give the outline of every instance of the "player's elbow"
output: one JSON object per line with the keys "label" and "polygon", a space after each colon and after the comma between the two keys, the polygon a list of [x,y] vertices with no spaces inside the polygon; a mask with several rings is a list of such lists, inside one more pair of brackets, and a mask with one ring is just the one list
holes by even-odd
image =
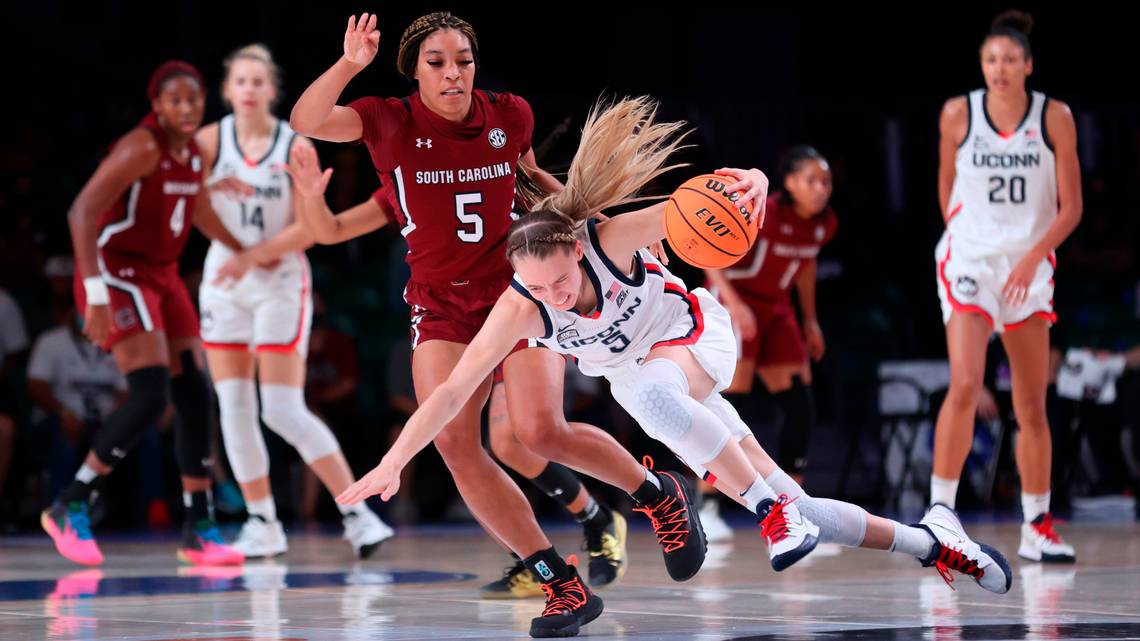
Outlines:
{"label": "player's elbow", "polygon": [[306,113],[300,101],[291,110],[289,121],[290,127],[299,134],[312,137],[321,124],[320,118]]}
{"label": "player's elbow", "polygon": [[82,199],[77,199],[68,210],[67,217],[70,226],[74,229],[81,229],[87,226],[92,219],[97,215],[92,208],[86,206]]}

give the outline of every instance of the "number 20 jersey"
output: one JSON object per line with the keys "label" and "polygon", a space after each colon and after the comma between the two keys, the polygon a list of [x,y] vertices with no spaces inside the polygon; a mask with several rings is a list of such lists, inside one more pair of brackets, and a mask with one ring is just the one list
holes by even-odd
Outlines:
{"label": "number 20 jersey", "polygon": [[1038,92],[1031,92],[1027,110],[1020,124],[1012,132],[998,132],[985,107],[985,89],[972,91],[968,96],[969,113],[967,134],[956,154],[956,173],[948,208],[947,230],[957,251],[964,257],[979,257],[1023,254],[1042,238],[1057,215],[1058,209],[1055,156],[1045,125],[1045,112],[1049,98]]}

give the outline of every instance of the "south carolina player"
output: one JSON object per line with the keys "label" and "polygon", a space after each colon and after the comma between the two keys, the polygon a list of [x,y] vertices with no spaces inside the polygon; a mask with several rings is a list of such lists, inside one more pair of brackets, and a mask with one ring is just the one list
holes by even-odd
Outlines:
{"label": "south carolina player", "polygon": [[[312,315],[311,284],[308,261],[302,251],[313,243],[303,224],[294,220],[292,191],[285,167],[294,148],[312,145],[271,113],[279,90],[279,72],[267,47],[252,44],[237,50],[226,59],[223,96],[234,112],[200,130],[195,138],[211,176],[210,183],[236,180],[248,187],[237,197],[219,189],[212,194],[212,204],[222,222],[249,250],[237,255],[222,243],[214,242],[207,253],[200,292],[201,332],[221,412],[221,425],[228,458],[250,514],[233,545],[248,558],[274,556],[288,550],[283,527],[278,519],[269,481],[269,460],[258,420],[255,369],[259,383],[261,418],[300,454],[334,496],[353,482],[353,475],[331,430],[307,408],[304,399],[305,358]],[[367,557],[394,532],[363,504],[342,510],[346,537],[359,557]]]}
{"label": "south carolina player", "polygon": [[[816,258],[821,248],[833,238],[837,227],[837,217],[828,205],[832,190],[832,175],[827,160],[811,146],[796,146],[785,153],[779,165],[784,189],[769,196],[764,225],[752,250],[733,268],[706,272],[719,298],[730,311],[742,339],[741,354],[732,383],[725,393],[749,393],[757,376],[779,404],[785,418],[780,437],[779,463],[799,480],[805,467],[807,443],[815,419],[810,389],[811,375],[808,357],[818,361],[826,349],[817,318],[815,296]],[[803,317],[803,333],[797,320],[790,293],[794,284]]]}
{"label": "south carolina player", "polygon": [[1022,485],[1023,524],[1019,555],[1034,561],[1074,562],[1075,551],[1054,532],[1050,510],[1051,438],[1044,405],[1049,374],[1049,327],[1056,319],[1053,308],[1055,249],[1075,228],[1081,217],[1082,201],[1074,119],[1068,105],[1025,88],[1034,66],[1028,36],[1033,20],[1026,14],[1011,10],[996,17],[979,50],[986,87],[947,101],[940,117],[939,197],[946,229],[936,250],[937,285],[947,334],[951,381],[936,424],[931,491],[932,504],[954,505],[962,467],[971,448],[974,421],[984,373],[987,344],[995,331],[1000,336],[1011,366],[1013,404],[1019,430],[1015,452]]}
{"label": "south carolina player", "polygon": [[[299,132],[321,139],[344,142],[361,140],[366,144],[407,237],[411,273],[405,297],[412,306],[413,376],[420,401],[446,378],[510,280],[511,270],[502,253],[511,216],[518,166],[531,170],[546,191],[557,191],[562,185],[536,167],[530,144],[534,120],[529,105],[517,95],[488,93],[473,88],[478,46],[472,26],[444,11],[420,17],[404,32],[399,45],[398,68],[419,90],[405,99],[362,98],[343,108],[335,103],[348,82],[376,57],[379,39],[375,15],[350,18],[344,41],[344,56],[307,89],[294,107],[291,123]],[[546,349],[520,349],[503,363],[506,395],[511,424],[520,441],[537,455],[562,462],[631,493],[640,504],[653,508],[667,568],[678,581],[693,576],[703,562],[705,547],[698,519],[690,507],[683,480],[645,469],[608,434],[590,426],[568,425],[561,411],[565,360]],[[570,626],[585,605],[593,609],[596,597],[569,600],[560,591],[572,574],[540,529],[523,495],[480,445],[479,417],[492,381],[487,377],[459,416],[435,441],[466,503],[481,523],[512,550],[548,588],[548,615],[535,620],[532,632],[548,636]],[[301,209],[312,219],[318,242],[340,242],[379,224],[364,211],[332,217],[319,197]],[[617,545],[598,551],[603,564],[624,564],[624,551]]]}
{"label": "south carolina player", "polygon": [[[725,391],[726,395],[749,394],[758,376],[781,410],[783,421],[779,435],[778,463],[802,483],[810,434],[814,426],[814,405],[811,393],[811,369],[807,358],[819,361],[826,347],[815,310],[816,258],[821,248],[834,236],[838,220],[828,204],[832,190],[832,175],[827,160],[811,146],[798,145],[785,152],[779,164],[784,190],[772,194],[767,201],[765,222],[752,249],[734,268],[706,271],[712,290],[729,310],[741,341],[741,352],[732,383]],[[708,501],[702,509],[702,520],[708,524],[719,522],[715,501]],[[801,329],[789,294],[794,284],[803,318]]]}
{"label": "south carolina player", "polygon": [[[633,201],[642,187],[664,171],[668,156],[678,146],[681,123],[653,123],[656,104],[643,97],[596,110],[587,122],[563,192],[544,199],[531,213],[512,224],[505,249],[516,275],[447,379],[421,404],[381,463],[336,500],[349,503],[377,493],[387,501],[399,488],[399,471],[454,417],[482,380],[520,339],[537,340],[552,351],[575,357],[583,374],[607,377],[614,398],[648,434],[664,443],[702,477],[716,476],[716,486],[757,514],[775,571],[784,570],[812,551],[818,540],[896,551],[914,556],[948,576],[949,568],[967,574],[992,593],[1008,592],[1012,574],[1000,553],[969,540],[952,510],[942,507],[928,514],[920,526],[908,526],[870,515],[852,504],[810,497],[765,453],[731,405],[719,394],[732,380],[737,350],[729,313],[705,289],[690,290],[642,248],[664,237],[665,202],[599,223],[592,214]],[[741,191],[752,212],[761,210],[768,180],[759,170],[720,169],[726,192]],[[315,170],[296,180],[303,191],[317,178]]]}
{"label": "south carolina player", "polygon": [[209,387],[202,368],[197,315],[179,275],[177,261],[193,224],[209,237],[238,250],[241,246],[226,230],[203,197],[203,162],[193,137],[203,118],[204,87],[200,73],[188,63],[168,60],[153,73],[147,88],[152,110],[137,127],[118,140],[76,198],[68,214],[77,265],[76,302],[84,314],[84,333],[95,343],[111,351],[128,384],[128,398],[95,434],[93,447],[73,481],[42,515],[41,522],[62,555],[78,563],[97,566],[104,558],[89,530],[88,501],[100,478],[108,474],[140,438],[140,432],[155,424],[172,398],[178,414],[175,443],[187,513],[179,559],[196,565],[240,564],[243,555],[224,545],[214,520],[210,496]]}

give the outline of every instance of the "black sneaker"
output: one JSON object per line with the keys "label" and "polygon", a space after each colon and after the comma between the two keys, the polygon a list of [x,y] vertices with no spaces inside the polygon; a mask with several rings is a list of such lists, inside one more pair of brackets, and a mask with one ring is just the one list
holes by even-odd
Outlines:
{"label": "black sneaker", "polygon": [[521,560],[516,560],[514,564],[506,568],[502,578],[480,587],[480,597],[487,599],[519,599],[537,597],[544,595],[541,584],[530,570]]}
{"label": "black sneaker", "polygon": [[611,512],[611,519],[608,525],[600,528],[586,527],[584,547],[589,559],[588,572],[590,585],[594,587],[606,586],[618,580],[623,576],[628,565],[626,546],[627,538],[627,524],[625,519],[620,513]]}
{"label": "black sneaker", "polygon": [[577,636],[581,627],[598,617],[603,611],[604,605],[601,599],[590,591],[584,584],[572,560],[568,562],[570,574],[567,578],[540,585],[546,594],[546,606],[541,616],[532,619],[529,636],[537,638],[564,637]]}
{"label": "black sneaker", "polygon": [[703,565],[707,548],[707,543],[698,514],[694,507],[694,496],[688,481],[682,476],[673,472],[655,472],[663,488],[662,496],[656,503],[635,508],[634,511],[642,512],[648,517],[662,547],[665,566],[671,578],[676,581],[684,581],[693,577]]}

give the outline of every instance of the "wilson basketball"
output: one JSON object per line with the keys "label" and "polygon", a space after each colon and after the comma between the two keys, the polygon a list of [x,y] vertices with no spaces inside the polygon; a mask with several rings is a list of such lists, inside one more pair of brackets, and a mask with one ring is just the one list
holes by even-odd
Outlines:
{"label": "wilson basketball", "polygon": [[666,237],[673,251],[686,262],[697,267],[717,269],[730,266],[746,254],[756,240],[758,227],[751,211],[745,206],[736,203],[743,192],[726,193],[726,188],[735,179],[706,173],[690,179],[677,188],[666,205],[665,222]]}

